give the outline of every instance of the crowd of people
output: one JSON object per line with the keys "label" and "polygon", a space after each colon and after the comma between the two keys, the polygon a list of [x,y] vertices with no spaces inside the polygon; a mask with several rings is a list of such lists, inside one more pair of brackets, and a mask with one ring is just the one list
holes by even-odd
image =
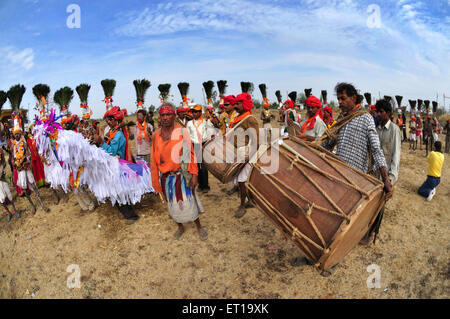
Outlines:
{"label": "crowd of people", "polygon": [[[232,181],[233,187],[227,194],[239,193],[240,201],[236,208],[235,217],[241,219],[252,205],[247,196],[246,184],[251,168],[249,161],[260,142],[258,120],[252,115],[253,103],[251,96],[246,92],[236,95],[223,96],[217,114],[212,106],[205,107],[199,104],[184,104],[178,108],[168,101],[161,104],[157,121],[144,109],[139,109],[136,114],[136,123],[125,122],[126,110],[117,106],[109,108],[104,117],[108,126],[102,129],[97,121],[84,118],[80,120],[75,114],[60,121],[62,128],[80,133],[93,144],[113,156],[129,162],[144,161],[150,168],[153,189],[167,205],[169,214],[178,227],[173,236],[178,240],[184,233],[184,223],[195,222],[201,241],[208,238],[207,228],[200,223],[200,218],[205,212],[199,193],[207,193],[210,189],[207,167],[202,162],[202,151],[207,142],[219,135],[245,134],[244,138],[232,139],[237,152],[245,158],[245,163]],[[353,168],[378,177],[383,182],[386,202],[393,197],[394,185],[398,182],[402,142],[410,141],[410,150],[416,151],[419,139],[420,147],[424,144],[429,165],[428,178],[417,192],[429,200],[433,198],[440,180],[444,157],[441,143],[438,139],[439,126],[436,118],[428,114],[422,119],[421,114],[411,114],[409,122],[409,139],[406,135],[406,120],[404,112],[398,116],[401,120],[394,123],[394,108],[387,99],[380,99],[367,110],[359,103],[357,89],[350,83],[338,83],[335,88],[341,114],[334,118],[333,109],[314,95],[308,96],[305,100],[306,115],[303,120],[296,100],[287,100],[279,107],[279,119],[282,135],[291,135],[312,143],[318,143],[335,154]],[[38,187],[48,186],[45,180],[45,156],[38,153],[30,128],[24,130],[23,119],[19,113],[3,130],[4,139],[0,153],[0,200],[7,213],[7,222],[14,216],[20,217],[8,184],[14,185],[19,196],[23,193],[31,204],[35,214],[36,207],[30,196],[33,191],[44,211],[50,211],[42,202]],[[86,187],[77,185],[73,190],[82,214],[94,211],[98,204]],[[139,218],[131,204],[122,204],[117,206],[127,223],[133,223]],[[366,235],[362,242],[367,244],[375,241],[384,211],[383,207],[371,229]],[[271,128],[272,114],[266,104],[261,119],[265,129]],[[445,152],[449,152],[450,119],[444,128],[446,135]],[[7,161],[4,153],[9,154],[8,162],[12,172],[12,181],[7,181],[5,171]],[[53,189],[56,201],[67,195]],[[130,140],[135,140],[135,154],[131,153]],[[77,177],[71,175],[71,184],[76,183]],[[300,264],[306,261],[301,258],[295,263]]]}

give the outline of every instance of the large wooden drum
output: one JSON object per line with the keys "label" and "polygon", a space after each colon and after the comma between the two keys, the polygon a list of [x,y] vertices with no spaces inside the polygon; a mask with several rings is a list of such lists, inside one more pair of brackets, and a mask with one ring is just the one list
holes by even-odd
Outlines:
{"label": "large wooden drum", "polygon": [[384,203],[383,183],[375,178],[351,167],[336,156],[320,147],[294,137],[284,138],[281,143],[275,142],[266,151],[266,156],[275,154],[274,159],[279,159],[279,169],[273,174],[263,174],[271,164],[263,164],[260,157],[253,166],[247,184],[248,194],[252,202],[282,231],[284,235],[293,240],[308,260],[321,270],[327,270],[343,260],[346,255],[351,251],[366,234]]}
{"label": "large wooden drum", "polygon": [[227,183],[233,180],[233,179],[239,172],[246,163],[239,163],[237,159],[237,151],[233,143],[227,141],[227,136],[219,135],[204,144],[203,151],[203,163],[209,172],[223,183]]}

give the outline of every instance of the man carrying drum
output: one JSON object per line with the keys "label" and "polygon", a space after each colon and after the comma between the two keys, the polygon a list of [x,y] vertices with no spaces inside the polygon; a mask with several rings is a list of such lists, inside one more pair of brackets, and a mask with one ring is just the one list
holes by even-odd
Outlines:
{"label": "man carrying drum", "polygon": [[[340,118],[347,117],[348,122],[335,132],[336,138],[328,138],[322,145],[325,149],[332,150],[336,146],[336,155],[349,165],[367,174],[372,169],[368,166],[371,159],[373,162],[373,172],[379,172],[384,183],[385,199],[387,201],[392,198],[393,190],[388,174],[386,161],[381,148],[373,117],[366,112],[362,111],[361,106],[357,107],[356,99],[358,94],[356,89],[352,84],[344,83],[338,83],[335,88],[339,105],[341,112]],[[306,258],[296,258],[290,263],[295,266],[303,264],[307,264]],[[333,273],[337,265],[326,271],[322,272],[322,276],[329,276]]]}

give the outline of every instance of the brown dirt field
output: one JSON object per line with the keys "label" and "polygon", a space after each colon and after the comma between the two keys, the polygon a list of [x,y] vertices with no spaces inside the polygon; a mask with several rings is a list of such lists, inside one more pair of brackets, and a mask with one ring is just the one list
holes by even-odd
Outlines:
{"label": "brown dirt field", "polygon": [[[208,213],[200,220],[209,230],[209,239],[204,242],[200,241],[194,225],[187,225],[186,232],[178,242],[171,237],[177,227],[157,197],[149,195],[135,208],[141,217],[135,224],[125,225],[118,217],[119,211],[104,203],[92,214],[80,216],[78,204],[72,194],[68,202],[54,206],[50,189],[42,189],[43,197],[52,210],[48,214],[39,209],[36,215],[32,216],[26,199],[18,198],[17,207],[25,212],[20,219],[14,218],[8,224],[3,217],[0,223],[0,298],[108,298],[450,298],[449,284],[450,160],[446,154],[441,183],[433,200],[429,203],[415,192],[426,177],[427,165],[423,151],[410,152],[407,144],[403,143],[400,178],[395,188],[394,197],[387,205],[378,240],[375,246],[358,246],[352,250],[330,278],[323,277],[311,266],[291,267],[289,259],[300,254],[291,241],[287,241],[266,217],[254,207],[240,220],[233,217],[238,201],[237,195],[227,196],[223,192],[230,189],[230,185],[223,185],[210,175],[211,192],[200,195]],[[366,284],[369,264],[378,264],[381,270],[381,288],[369,289]],[[69,289],[66,284],[69,274],[66,270],[71,263],[79,265],[81,272],[81,288]]]}

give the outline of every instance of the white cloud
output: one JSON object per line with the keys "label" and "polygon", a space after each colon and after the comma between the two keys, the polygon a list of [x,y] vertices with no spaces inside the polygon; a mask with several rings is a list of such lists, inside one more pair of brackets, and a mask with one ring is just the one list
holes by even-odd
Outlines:
{"label": "white cloud", "polygon": [[5,66],[11,67],[14,69],[20,67],[26,70],[30,70],[34,65],[34,54],[33,49],[29,48],[24,49],[21,51],[12,46],[8,46],[0,49],[0,60],[4,60]]}

